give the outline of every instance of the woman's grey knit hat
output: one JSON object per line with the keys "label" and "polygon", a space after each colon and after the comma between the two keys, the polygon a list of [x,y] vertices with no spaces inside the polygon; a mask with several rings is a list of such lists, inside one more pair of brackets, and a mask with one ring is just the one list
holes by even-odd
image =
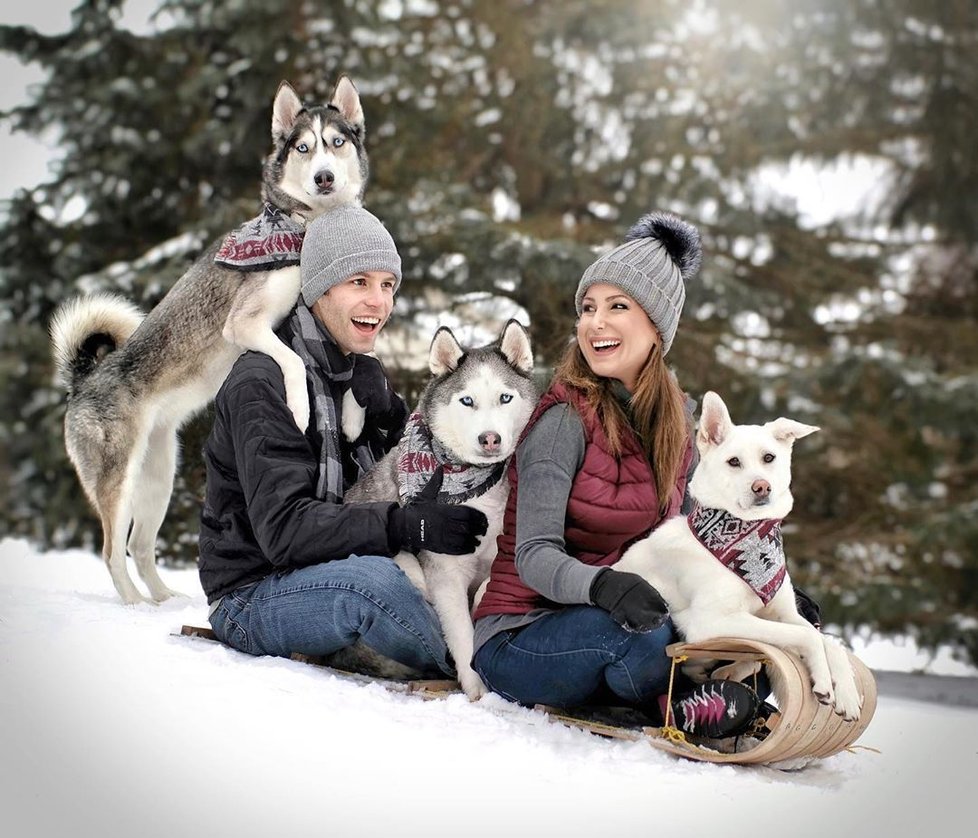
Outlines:
{"label": "woman's grey knit hat", "polygon": [[685,283],[697,275],[701,262],[701,237],[696,227],[671,213],[655,211],[640,218],[626,235],[625,242],[597,259],[582,275],[575,297],[576,310],[579,317],[582,311],[582,301],[588,288],[596,283],[608,283],[619,288],[635,300],[644,310],[661,335],[663,355],[671,348],[685,299]]}
{"label": "woman's grey knit hat", "polygon": [[395,293],[401,281],[401,260],[391,235],[377,218],[367,210],[357,206],[343,206],[319,216],[307,226],[300,256],[301,296],[306,305],[311,306],[329,289],[353,275],[367,271],[388,271],[395,277]]}

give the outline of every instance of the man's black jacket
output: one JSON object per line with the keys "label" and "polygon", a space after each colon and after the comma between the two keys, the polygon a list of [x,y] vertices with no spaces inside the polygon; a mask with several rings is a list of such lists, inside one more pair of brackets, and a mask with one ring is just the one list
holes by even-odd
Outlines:
{"label": "man's black jacket", "polygon": [[[205,446],[206,490],[199,539],[199,574],[209,603],[237,588],[280,571],[358,555],[393,555],[387,528],[393,502],[340,505],[315,499],[321,442],[314,416],[305,434],[300,432],[286,403],[283,376],[276,362],[262,353],[247,352],[236,363],[215,399],[215,422]],[[377,460],[398,440],[408,411],[398,397],[398,407],[380,421],[368,418],[363,432]],[[357,479],[351,447],[340,433],[345,490]],[[343,390],[320,375],[334,402],[339,417]],[[336,350],[330,358],[334,371],[349,367],[352,362]],[[314,398],[310,388],[311,407],[315,410]]]}

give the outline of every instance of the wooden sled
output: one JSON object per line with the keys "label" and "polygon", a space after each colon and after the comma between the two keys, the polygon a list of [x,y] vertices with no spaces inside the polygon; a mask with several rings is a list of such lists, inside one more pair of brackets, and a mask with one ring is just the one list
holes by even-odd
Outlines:
{"label": "wooden sled", "polygon": [[[679,643],[670,645],[666,650],[677,666],[681,660],[758,661],[774,669],[771,680],[780,686],[777,700],[780,712],[768,719],[761,738],[748,734],[735,739],[711,740],[687,737],[674,729],[650,727],[635,723],[635,713],[626,719],[596,720],[593,715],[577,716],[568,711],[544,706],[536,707],[552,721],[605,737],[628,741],[644,741],[657,748],[687,759],[736,764],[761,764],[797,768],[814,759],[831,756],[850,747],[870,724],[876,708],[877,692],[875,680],[869,669],[854,655],[848,653],[864,701],[859,721],[847,723],[830,708],[819,703],[812,692],[807,670],[797,657],[764,643],[731,638],[720,638],[695,644]],[[451,679],[392,681],[335,669],[317,658],[297,653],[291,656],[292,660],[322,667],[342,677],[365,683],[378,684],[394,692],[413,694],[426,699],[441,698],[461,692],[457,682]],[[178,636],[193,637],[218,642],[211,628],[183,625]]]}
{"label": "wooden sled", "polygon": [[[348,679],[363,683],[376,683],[393,692],[414,694],[424,698],[441,698],[450,694],[462,692],[459,683],[452,679],[425,679],[400,681],[381,679],[359,673],[338,669],[329,665],[321,658],[294,652],[289,658],[297,662],[320,667]],[[221,643],[211,628],[188,625],[182,625],[180,633],[173,635],[201,639]]]}
{"label": "wooden sled", "polygon": [[706,659],[722,661],[760,661],[768,667],[772,683],[778,687],[776,698],[780,712],[770,718],[763,738],[749,737],[751,750],[739,750],[741,744],[735,743],[739,752],[726,753],[708,740],[693,740],[683,736],[673,728],[649,728],[651,745],[674,754],[694,760],[748,764],[804,763],[812,759],[829,757],[851,747],[871,722],[877,705],[876,682],[870,670],[853,653],[848,653],[863,701],[860,718],[853,722],[846,721],[827,706],[820,703],[813,694],[807,669],[797,657],[768,644],[735,638],[720,638],[697,643],[677,643],[666,648],[675,663],[682,659]]}

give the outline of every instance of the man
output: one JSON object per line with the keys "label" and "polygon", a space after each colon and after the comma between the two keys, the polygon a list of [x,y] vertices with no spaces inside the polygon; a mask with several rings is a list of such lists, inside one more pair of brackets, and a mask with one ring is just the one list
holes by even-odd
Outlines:
{"label": "man", "polygon": [[[278,334],[304,361],[312,415],[307,432],[299,432],[286,401],[283,375],[277,363],[261,353],[247,352],[236,363],[216,398],[214,424],[204,450],[208,481],[199,541],[201,581],[211,607],[210,622],[218,638],[235,648],[256,655],[329,654],[360,640],[381,654],[423,671],[453,673],[436,614],[390,558],[402,549],[461,554],[472,551],[488,527],[484,514],[469,507],[440,505],[425,499],[404,507],[389,502],[342,505],[343,492],[399,439],[407,414],[405,403],[390,389],[379,363],[366,355],[390,315],[401,276],[401,261],[391,236],[376,217],[360,207],[342,207],[320,217],[307,228],[301,256],[301,296]],[[342,397],[349,387],[368,414],[362,434],[352,445],[339,432]]]}

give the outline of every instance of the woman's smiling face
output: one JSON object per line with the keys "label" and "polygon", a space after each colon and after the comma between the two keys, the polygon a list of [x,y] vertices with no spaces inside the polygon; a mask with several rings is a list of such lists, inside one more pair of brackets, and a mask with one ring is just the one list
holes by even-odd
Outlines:
{"label": "woman's smiling face", "polygon": [[577,340],[585,359],[595,375],[619,380],[632,393],[639,374],[652,352],[660,343],[659,333],[641,306],[619,288],[606,283],[597,283],[589,287],[582,301],[582,308],[577,327]]}

